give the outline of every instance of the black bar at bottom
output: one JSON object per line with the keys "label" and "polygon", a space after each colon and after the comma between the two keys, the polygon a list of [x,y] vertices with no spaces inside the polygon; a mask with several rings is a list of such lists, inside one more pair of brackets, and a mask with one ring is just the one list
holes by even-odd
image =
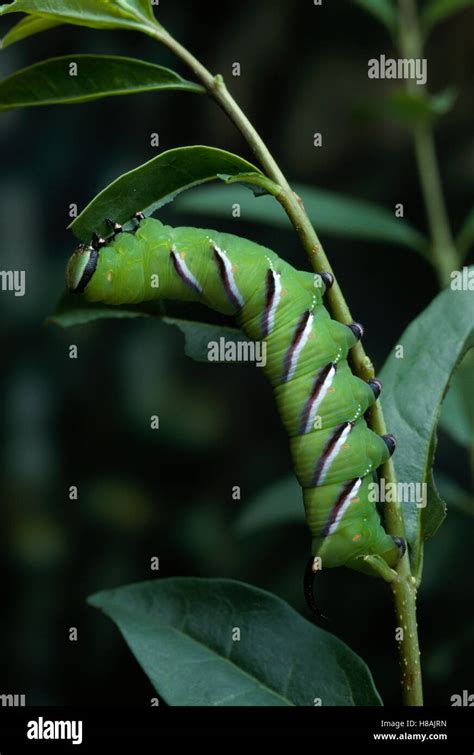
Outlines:
{"label": "black bar at bottom", "polygon": [[184,708],[161,706],[152,707],[95,708],[77,707],[36,707],[0,708],[0,754],[39,752],[99,752],[110,744],[120,744],[122,749],[138,746],[137,754],[146,753],[145,744],[158,745],[164,738],[190,736],[198,739],[202,736],[223,736],[229,738],[244,736],[312,736],[315,746],[330,741],[348,746],[352,743],[382,749],[389,743],[397,745],[416,744],[421,752],[448,746],[457,755],[474,753],[473,720],[473,708],[360,708],[322,707],[306,708],[188,707]]}

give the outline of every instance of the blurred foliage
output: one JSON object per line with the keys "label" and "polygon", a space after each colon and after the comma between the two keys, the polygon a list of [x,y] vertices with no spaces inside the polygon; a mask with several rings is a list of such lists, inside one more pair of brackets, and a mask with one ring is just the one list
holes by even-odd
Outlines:
{"label": "blurred foliage", "polygon": [[[252,159],[239,135],[212,102],[180,93],[164,92],[58,108],[8,112],[0,117],[2,245],[2,268],[26,270],[27,293],[24,298],[1,292],[2,414],[1,526],[5,618],[2,624],[2,692],[26,693],[28,703],[148,704],[154,691],[113,626],[84,604],[91,592],[151,578],[150,558],[159,556],[160,576],[190,575],[241,579],[274,592],[307,616],[302,593],[302,577],[310,542],[308,531],[297,522],[240,533],[235,525],[252,498],[292,470],[287,441],[263,375],[253,367],[197,364],[183,355],[183,338],[176,330],[149,318],[100,321],[68,330],[41,327],[63,288],[65,262],[76,242],[67,228],[71,203],[81,208],[115,177],[156,156],[149,136],[158,131],[161,151],[185,144],[208,143]],[[292,181],[379,205],[390,213],[402,201],[409,225],[424,229],[424,214],[408,135],[403,123],[387,114],[385,104],[393,83],[367,79],[367,60],[382,49],[381,27],[351,3],[321,5],[289,0],[223,1],[219,5],[203,0],[193,3],[160,3],[164,24],[228,84]],[[472,522],[453,502],[439,535],[427,544],[419,614],[427,703],[447,705],[452,694],[468,688],[472,675],[472,618],[470,614]],[[379,367],[404,329],[437,293],[435,276],[424,260],[401,244],[345,239],[327,234],[322,238],[354,314],[366,325],[366,349]],[[430,91],[441,92],[453,86],[458,96],[447,116],[437,122],[437,143],[453,227],[460,229],[471,211],[474,162],[471,86],[474,50],[466,9],[434,27],[427,17]],[[325,626],[367,661],[385,704],[398,703],[398,677],[390,595],[382,583],[341,569],[317,577],[317,598],[329,620]],[[184,71],[167,51],[138,33],[61,27],[14,44],[0,55],[0,77],[48,57],[74,53],[125,55]],[[466,417],[460,411],[448,418],[449,432],[441,431],[434,470],[450,482],[453,496],[470,495],[469,455],[473,449],[459,444]],[[203,215],[203,224],[248,236],[274,249],[299,268],[307,264],[295,237],[276,226],[258,223],[244,211],[240,219]],[[196,216],[177,201],[158,213],[163,222],[195,224]],[[368,102],[383,115],[383,120],[368,118],[360,106]],[[432,1],[431,19],[444,8],[462,4]],[[314,132],[323,133],[323,148],[313,147]],[[160,416],[160,430],[150,429],[150,415]],[[78,627],[78,642],[67,640],[70,626]],[[0,33],[10,30],[12,17],[1,19]],[[232,62],[241,63],[241,77],[232,77]],[[69,359],[69,345],[78,345],[78,359]],[[71,485],[78,486],[78,500],[68,498]],[[241,487],[241,500],[232,499],[232,486]],[[393,50],[387,36],[382,47],[388,56]],[[466,252],[473,237],[464,231]]]}
{"label": "blurred foliage", "polygon": [[[325,235],[366,241],[392,243],[409,247],[423,254],[426,252],[426,238],[404,220],[395,218],[393,212],[374,204],[350,197],[304,185],[294,184],[293,188],[301,199],[309,216],[321,235]],[[241,216],[256,223],[263,223],[293,231],[288,217],[282,208],[271,196],[253,197],[247,189],[234,187],[225,191],[221,186],[214,186],[182,195],[177,201],[177,210],[193,214],[231,218],[234,206],[238,203]]]}

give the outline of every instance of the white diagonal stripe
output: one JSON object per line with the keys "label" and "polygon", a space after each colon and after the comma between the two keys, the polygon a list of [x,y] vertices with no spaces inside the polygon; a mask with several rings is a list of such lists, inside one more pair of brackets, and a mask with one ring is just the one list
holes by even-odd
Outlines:
{"label": "white diagonal stripe", "polygon": [[337,369],[333,365],[329,371],[320,389],[318,394],[313,401],[304,431],[306,433],[312,428],[317,412],[321,403],[327,394],[332,384]]}
{"label": "white diagonal stripe", "polygon": [[350,433],[352,429],[352,424],[348,422],[334,448],[328,456],[323,465],[320,474],[318,478],[318,486],[323,484],[328,472],[331,465],[336,458]]}
{"label": "white diagonal stripe", "polygon": [[358,478],[349,492],[338,510],[336,517],[334,521],[331,525],[328,531],[328,535],[333,534],[336,530],[340,523],[342,518],[346,512],[353,499],[356,495],[360,487],[362,482],[362,478]]}

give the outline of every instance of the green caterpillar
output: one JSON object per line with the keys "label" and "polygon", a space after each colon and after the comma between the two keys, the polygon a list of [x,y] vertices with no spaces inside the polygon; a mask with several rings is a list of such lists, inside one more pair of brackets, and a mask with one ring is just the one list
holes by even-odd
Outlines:
{"label": "green caterpillar", "polygon": [[170,227],[137,212],[135,232],[126,232],[115,222],[112,236],[106,241],[95,236],[91,243],[80,245],[69,260],[66,277],[69,291],[83,294],[90,301],[117,305],[155,299],[196,300],[221,313],[235,315],[240,326],[251,340],[265,340],[267,352],[266,372],[273,387],[281,417],[289,436],[296,477],[303,490],[307,521],[312,537],[312,556],[305,580],[307,598],[309,575],[318,556],[323,567],[347,566],[365,573],[373,573],[363,556],[379,556],[391,567],[395,566],[405,552],[405,541],[386,534],[374,502],[369,495],[369,486],[377,469],[395,450],[395,441],[391,435],[380,437],[368,428],[363,414],[377,399],[382,386],[376,378],[365,382],[353,374],[347,361],[348,352],[362,336],[362,327],[355,323],[345,325],[331,319],[323,303],[323,293],[333,283],[331,274],[316,275],[296,270],[270,250],[237,236],[204,229]]}

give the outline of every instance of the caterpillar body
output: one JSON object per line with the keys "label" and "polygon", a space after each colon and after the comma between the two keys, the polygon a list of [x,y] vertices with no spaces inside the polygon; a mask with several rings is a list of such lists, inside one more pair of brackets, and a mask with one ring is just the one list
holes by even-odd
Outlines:
{"label": "caterpillar body", "polygon": [[66,276],[69,291],[84,294],[87,300],[115,305],[161,299],[198,301],[221,313],[236,316],[239,325],[251,340],[265,340],[267,360],[265,370],[272,385],[281,417],[288,434],[296,477],[302,488],[307,521],[312,537],[312,560],[319,557],[323,567],[347,566],[365,573],[373,573],[363,556],[379,556],[391,567],[396,565],[405,551],[405,541],[389,535],[384,529],[369,487],[377,469],[394,452],[395,442],[392,436],[380,436],[370,430],[364,418],[365,411],[377,400],[381,387],[377,379],[365,382],[353,374],[347,361],[348,353],[362,335],[362,327],[354,323],[346,325],[332,320],[323,302],[323,294],[332,281],[331,274],[318,275],[296,270],[269,249],[237,236],[205,229],[170,227],[137,212],[137,226],[134,232],[125,232],[115,223],[113,235],[107,240],[96,238],[89,244],[80,245],[69,260]]}

